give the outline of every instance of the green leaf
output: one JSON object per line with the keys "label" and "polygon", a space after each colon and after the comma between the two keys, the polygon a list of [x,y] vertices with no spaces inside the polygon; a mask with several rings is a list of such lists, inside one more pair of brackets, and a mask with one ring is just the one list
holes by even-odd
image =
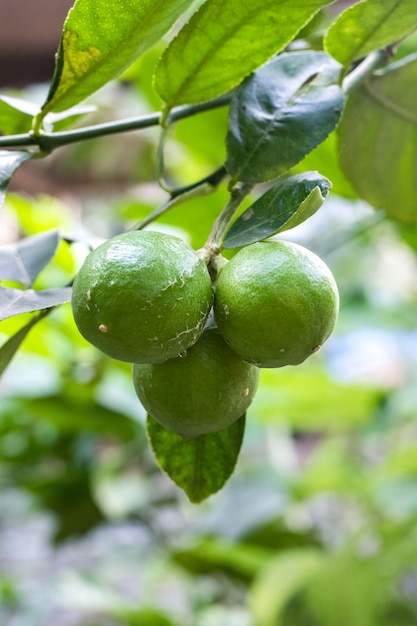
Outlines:
{"label": "green leaf", "polygon": [[120,74],[144,52],[159,40],[172,26],[178,18],[190,5],[193,0],[119,0],[113,3],[106,0],[77,0],[69,13],[65,23],[53,80],[50,91],[41,113],[42,118],[50,111],[63,111],[80,102]]}
{"label": "green leaf", "polygon": [[33,117],[39,112],[39,106],[31,102],[13,96],[1,95],[0,98],[0,130],[3,134],[8,135],[27,132],[31,127]]}
{"label": "green leaf", "polygon": [[34,155],[28,151],[0,151],[0,207],[2,206],[5,198],[7,187],[14,173],[26,160],[30,159]]}
{"label": "green leaf", "polygon": [[307,585],[320,569],[324,560],[324,555],[320,550],[313,548],[304,548],[284,551],[280,553],[260,571],[252,586],[250,598],[250,605],[256,626],[286,626],[281,619],[283,610],[288,602]]}
{"label": "green leaf", "polygon": [[371,52],[389,45],[409,34],[417,28],[417,3],[413,0],[366,0],[354,4],[341,14],[329,29],[324,42],[326,51],[345,66],[349,66],[352,62],[365,56]]}
{"label": "green leaf", "polygon": [[40,272],[54,256],[59,242],[59,235],[57,231],[53,230],[24,239],[14,244],[7,245],[0,248],[0,281],[5,280],[17,282],[26,287],[30,287]]}
{"label": "green leaf", "polygon": [[291,229],[300,224],[314,214],[320,207],[328,194],[331,184],[327,178],[323,177],[317,172],[308,172],[303,174],[295,175],[279,183],[270,189],[251,205],[234,223],[228,232],[223,244],[224,248],[228,249],[240,247],[259,241],[279,232]]}
{"label": "green leaf", "polygon": [[242,444],[245,427],[245,416],[243,416],[233,424],[224,430],[186,440],[165,428],[148,415],[147,425],[148,435],[155,456],[160,466],[180,488],[184,490],[191,502],[198,503],[221,489],[233,472]]}
{"label": "green leaf", "polygon": [[211,99],[232,89],[257,68],[279,51],[283,50],[320,9],[334,1],[332,0],[305,0],[299,3],[292,0],[247,0],[243,3],[238,0],[207,0],[180,32],[163,54],[155,72],[155,87],[159,94],[169,107],[186,103],[196,103]]}
{"label": "green leaf", "polygon": [[410,223],[417,223],[417,113],[416,109],[417,93],[417,53],[392,65],[369,78],[366,83],[349,97],[342,121],[338,130],[340,164],[345,175],[351,183],[359,197],[378,209],[383,209],[392,217]]}
{"label": "green leaf", "polygon": [[267,181],[285,173],[323,141],[337,125],[342,111],[344,99],[342,91],[337,83],[340,72],[340,65],[325,53],[309,51],[285,53],[258,70],[239,87],[231,102],[227,140],[226,170],[236,180],[252,183]]}
{"label": "green leaf", "polygon": [[2,375],[22,343],[32,328],[48,314],[50,310],[47,309],[32,319],[14,335],[7,340],[0,348],[0,376]]}
{"label": "green leaf", "polygon": [[24,290],[0,287],[0,321],[16,315],[46,309],[68,302],[71,297],[71,287],[49,289],[40,291],[36,291],[32,289]]}

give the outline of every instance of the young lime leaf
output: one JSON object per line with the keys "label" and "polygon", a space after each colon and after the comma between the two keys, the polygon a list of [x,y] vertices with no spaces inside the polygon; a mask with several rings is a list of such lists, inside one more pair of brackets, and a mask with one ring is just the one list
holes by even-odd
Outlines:
{"label": "young lime leaf", "polygon": [[71,299],[71,287],[58,288],[36,291],[31,289],[25,290],[10,288],[0,287],[0,321],[16,315],[47,309],[67,302]]}
{"label": "young lime leaf", "polygon": [[340,164],[345,175],[352,185],[359,197],[365,200],[375,208],[381,209],[394,218],[410,223],[417,223],[417,145],[416,141],[417,125],[416,103],[417,99],[417,54],[414,54],[378,72],[367,80],[361,88],[354,91],[348,99],[342,122],[338,130]]}
{"label": "young lime leaf", "polygon": [[226,429],[213,433],[186,440],[165,428],[148,415],[147,424],[148,437],[156,458],[160,466],[180,488],[184,490],[191,502],[198,503],[220,490],[231,475],[235,467],[243,439],[245,427],[245,415]]}
{"label": "young lime leaf", "polygon": [[180,32],[165,51],[156,69],[155,78],[155,87],[159,94],[171,109],[174,105],[196,103],[211,99],[227,92],[236,86],[253,71],[290,43],[297,34],[314,16],[320,9],[334,1],[332,0],[305,0],[299,3],[292,0],[247,0],[243,3],[238,0],[207,0]]}
{"label": "young lime leaf", "polygon": [[33,103],[17,97],[5,95],[4,94],[0,96],[0,131],[5,135],[17,134],[27,132],[31,127],[33,117],[39,112],[39,106]]}
{"label": "young lime leaf", "polygon": [[80,102],[120,74],[169,30],[178,18],[190,5],[192,0],[122,0],[113,3],[106,0],[77,0],[67,16],[57,58],[55,71],[51,87],[40,117],[42,118],[50,111],[63,111]]}
{"label": "young lime leaf", "polygon": [[262,240],[284,230],[288,230],[300,224],[314,214],[323,203],[331,187],[330,181],[316,172],[306,172],[306,173],[293,176],[279,183],[270,189],[251,205],[234,223],[228,232],[222,246],[228,249],[240,247]]}
{"label": "young lime leaf", "polygon": [[5,280],[14,281],[19,283],[25,287],[30,287],[40,272],[54,256],[59,242],[59,235],[57,230],[47,232],[38,234],[20,241],[14,244],[6,245],[0,248],[0,281]]}
{"label": "young lime leaf", "polygon": [[417,29],[417,4],[415,0],[364,0],[353,5],[343,12],[339,16],[329,29],[324,41],[325,50],[343,65],[347,67],[353,62],[365,56],[371,52],[393,43]]}
{"label": "young lime leaf", "polygon": [[0,207],[3,205],[7,187],[14,173],[22,164],[34,155],[28,151],[0,151]]}
{"label": "young lime leaf", "polygon": [[238,88],[231,102],[227,140],[227,152],[226,169],[233,179],[250,183],[258,183],[272,179],[283,174],[296,164],[324,140],[337,125],[343,108],[344,97],[338,82],[341,66],[325,53],[310,51],[284,53],[258,70]]}
{"label": "young lime leaf", "polygon": [[46,309],[32,319],[14,335],[9,338],[0,348],[0,376],[2,375],[27,335],[34,326],[50,312],[50,309]]}

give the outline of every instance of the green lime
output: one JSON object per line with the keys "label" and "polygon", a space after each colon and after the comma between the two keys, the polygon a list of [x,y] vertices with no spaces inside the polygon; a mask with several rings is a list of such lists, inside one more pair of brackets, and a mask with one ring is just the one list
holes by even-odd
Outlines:
{"label": "green lime", "polygon": [[297,244],[283,241],[266,241],[253,244],[241,249],[222,270],[217,280],[215,291],[214,312],[219,330],[226,341],[243,359],[260,367],[278,367],[298,364],[317,351],[329,336],[334,328],[338,314],[339,300],[338,291],[333,275],[325,263],[316,254]]}
{"label": "green lime", "polygon": [[196,344],[178,357],[158,364],[136,364],[133,368],[133,379],[136,392],[146,411],[162,425],[185,438],[190,438],[224,429],[229,426],[243,415],[252,401],[258,385],[259,371],[255,366],[245,362],[229,348],[216,329],[206,329]]}
{"label": "green lime", "polygon": [[73,315],[78,329],[87,340],[106,354],[116,359],[133,363],[159,362],[176,356],[196,342],[202,331],[212,303],[212,289],[211,280],[205,263],[188,244],[176,237],[158,232],[148,231],[135,231],[119,235],[105,242],[89,254],[74,281],[72,300]]}

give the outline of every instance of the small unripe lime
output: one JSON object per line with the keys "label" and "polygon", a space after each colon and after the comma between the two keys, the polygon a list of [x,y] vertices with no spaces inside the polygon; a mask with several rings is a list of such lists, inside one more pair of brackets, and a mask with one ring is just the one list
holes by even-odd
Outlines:
{"label": "small unripe lime", "polygon": [[72,300],[73,315],[78,329],[87,340],[106,354],[118,360],[132,362],[159,362],[176,356],[196,342],[202,331],[212,303],[212,289],[211,280],[205,263],[190,246],[177,237],[153,231],[135,231],[119,235],[105,242],[89,254],[74,281]]}
{"label": "small unripe lime", "polygon": [[253,244],[241,249],[221,271],[216,283],[214,307],[215,318],[220,332],[230,347],[245,360],[260,367],[276,367],[299,364],[319,349],[332,332],[338,315],[339,299],[337,287],[330,269],[316,254],[298,244],[282,241],[267,241]]}
{"label": "small unripe lime", "polygon": [[179,357],[157,364],[138,364],[133,366],[133,379],[136,392],[148,414],[168,429],[186,438],[190,438],[224,429],[233,423],[244,414],[252,401],[258,385],[259,371],[255,366],[245,362],[229,348],[216,329],[206,329],[196,344],[190,348]]}

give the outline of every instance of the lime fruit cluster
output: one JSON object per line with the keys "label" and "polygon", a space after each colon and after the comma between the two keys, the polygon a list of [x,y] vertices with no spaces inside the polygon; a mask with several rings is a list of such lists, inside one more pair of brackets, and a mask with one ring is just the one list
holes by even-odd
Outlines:
{"label": "lime fruit cluster", "polygon": [[113,237],[98,247],[89,254],[74,281],[72,299],[73,316],[80,333],[92,344],[106,354],[118,360],[136,363],[147,363],[160,362],[176,356],[196,342],[201,334],[212,304],[212,283],[206,264],[191,247],[177,237],[153,231],[132,231]]}
{"label": "lime fruit cluster", "polygon": [[[217,277],[213,284],[206,262],[188,245],[176,237],[152,231],[135,231],[114,237],[97,248],[88,256],[74,282],[72,304],[74,319],[82,335],[92,344],[111,357],[133,363],[133,382],[136,393],[149,415],[165,427],[185,438],[191,438],[225,429],[245,414],[255,395],[261,367],[278,367],[299,363],[318,350],[333,330],[338,315],[339,297],[335,281],[329,269],[317,255],[297,244],[281,241],[265,241],[245,246],[229,261],[217,258]],[[208,317],[213,306],[214,322]]]}
{"label": "lime fruit cluster", "polygon": [[230,347],[246,361],[265,368],[300,364],[308,357],[318,351],[334,329],[339,310],[339,296],[335,280],[330,270],[320,257],[304,247],[287,241],[263,241],[243,247],[221,271],[216,284],[214,306],[215,318],[220,332]]}

